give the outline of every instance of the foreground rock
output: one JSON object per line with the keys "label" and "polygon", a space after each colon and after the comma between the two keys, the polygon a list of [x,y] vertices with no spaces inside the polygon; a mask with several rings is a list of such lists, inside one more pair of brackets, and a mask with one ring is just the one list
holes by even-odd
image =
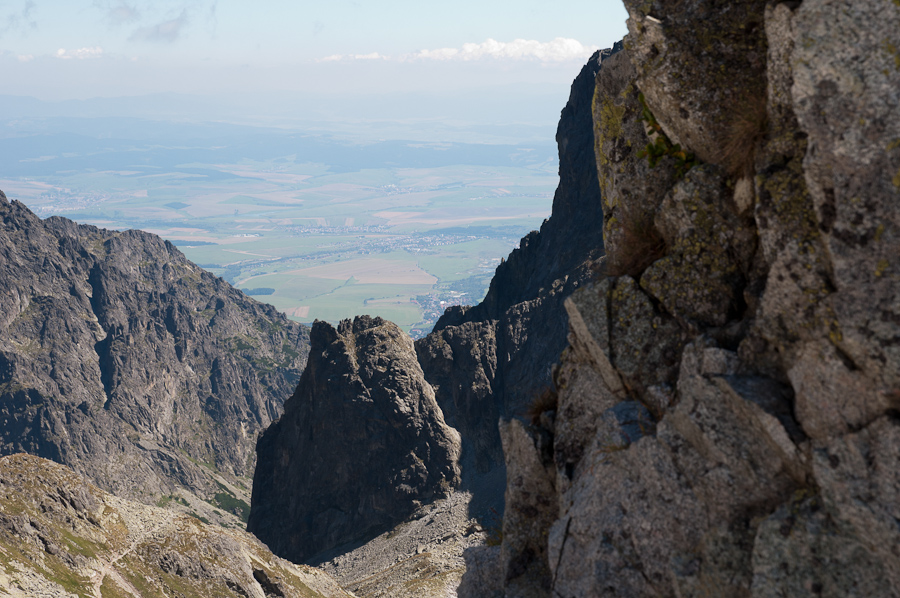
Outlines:
{"label": "foreground rock", "polygon": [[900,201],[900,57],[895,46],[900,24],[900,4],[879,0],[783,2],[693,2],[690,6],[625,0],[630,17],[627,50],[606,61],[598,76],[594,106],[599,183],[603,190],[609,274],[577,290],[564,304],[569,318],[569,344],[553,374],[557,396],[528,426],[516,420],[502,426],[508,473],[502,546],[471,551],[459,596],[671,597],[900,596],[900,531],[897,526],[900,489],[900,301]]}
{"label": "foreground rock", "polygon": [[254,478],[252,509],[248,527],[277,554],[301,563],[319,552],[353,541],[371,539],[407,518],[424,503],[446,496],[459,482],[458,460],[460,445],[458,432],[448,427],[417,362],[412,340],[393,323],[366,316],[341,322],[337,329],[322,321],[312,327],[310,360],[294,394],[285,406],[285,414],[262,435],[258,444],[258,464]]}
{"label": "foreground rock", "polygon": [[256,434],[280,414],[283,398],[289,396],[304,365],[308,346],[306,329],[246,296],[187,260],[175,247],[156,236],[138,231],[109,231],[55,217],[42,221],[19,202],[10,202],[0,194],[0,453],[28,452],[68,465],[107,491],[144,502],[165,501],[186,491],[246,516],[249,480],[255,463],[254,448]]}
{"label": "foreground rock", "polygon": [[40,458],[21,454],[0,458],[0,562],[0,592],[15,597],[63,597],[206,598],[211,596],[242,598],[350,598],[325,572],[308,567],[295,565],[274,556],[257,540],[248,533],[203,524],[192,516],[174,515],[166,510],[120,499],[104,492],[66,468]]}

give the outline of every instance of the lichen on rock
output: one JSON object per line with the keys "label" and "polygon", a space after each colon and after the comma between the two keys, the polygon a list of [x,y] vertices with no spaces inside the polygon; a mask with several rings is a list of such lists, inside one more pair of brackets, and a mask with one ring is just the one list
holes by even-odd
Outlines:
{"label": "lichen on rock", "polygon": [[[743,596],[900,596],[897,413],[900,408],[900,292],[893,262],[899,255],[900,204],[894,179],[900,165],[900,80],[895,39],[900,27],[900,4],[886,0],[775,2],[752,0],[743,2],[624,0],[630,16],[626,46],[598,74],[594,102],[595,157],[604,198],[608,265],[622,267],[577,290],[568,300],[569,344],[553,374],[559,401],[553,418],[533,433],[536,442],[550,433],[558,513],[546,536],[551,596]],[[632,149],[648,142],[633,97],[640,91],[666,135],[704,160],[679,180],[661,159],[655,172]],[[525,515],[517,501],[508,502],[506,519],[512,523]],[[734,110],[753,110],[737,128]],[[726,155],[740,147],[740,168]],[[663,239],[646,252],[651,234]],[[532,459],[513,451],[512,459]]]}
{"label": "lichen on rock", "polygon": [[764,30],[764,11],[767,0],[743,0],[732,2],[712,0],[692,0],[688,2],[669,2],[638,0],[624,0],[629,15],[627,46],[636,69],[636,83],[645,96],[648,105],[672,141],[693,152],[704,162],[722,164],[724,148],[728,145],[734,113],[748,96],[765,95],[766,38]]}

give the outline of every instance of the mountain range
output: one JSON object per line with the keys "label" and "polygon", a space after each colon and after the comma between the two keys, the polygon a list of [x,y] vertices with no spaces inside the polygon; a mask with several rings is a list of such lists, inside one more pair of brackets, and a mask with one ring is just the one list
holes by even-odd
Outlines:
{"label": "mountain range", "polygon": [[[75,469],[20,455],[0,460],[0,580],[21,592],[52,585],[51,595],[144,595],[133,575],[166,580],[167,595],[287,596],[288,580],[322,576],[321,594],[344,592],[317,571],[293,569],[232,528],[246,511],[247,476],[254,472],[249,528],[280,557],[317,563],[359,595],[497,597],[900,596],[900,419],[900,202],[900,70],[894,41],[900,26],[898,2],[821,0],[664,3],[627,0],[629,34],[624,44],[594,55],[576,78],[557,133],[561,175],[551,217],[499,266],[484,302],[447,311],[428,336],[414,343],[390,322],[366,316],[306,331],[189,263],[170,244],[138,231],[105,231],[57,218],[40,221],[21,204],[1,198],[0,436],[4,453],[31,452]],[[227,545],[228,564],[179,554],[194,536],[165,535],[195,525],[209,546]],[[155,528],[147,502],[170,509]],[[150,542],[141,525],[161,532],[162,543]]]}
{"label": "mountain range", "polygon": [[279,416],[304,367],[308,351],[308,329],[287,319],[273,308],[255,301],[188,261],[173,245],[142,231],[109,231],[55,217],[41,221],[23,205],[0,194],[0,393],[0,446],[3,454],[25,452],[68,465],[108,492],[149,504],[179,499],[216,518],[220,502],[245,520],[249,510],[249,483],[254,469],[256,434]]}

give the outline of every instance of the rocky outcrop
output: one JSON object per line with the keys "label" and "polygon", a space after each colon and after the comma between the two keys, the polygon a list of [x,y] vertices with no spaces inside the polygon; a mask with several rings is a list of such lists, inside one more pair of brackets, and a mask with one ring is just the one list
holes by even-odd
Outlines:
{"label": "rocky outcrop", "polygon": [[205,524],[190,515],[173,515],[170,511],[124,500],[104,492],[63,466],[29,455],[19,454],[0,458],[0,560],[5,565],[0,571],[0,589],[4,595],[22,598],[44,597],[133,596],[160,598],[176,595],[185,598],[227,597],[232,598],[350,598],[327,573],[308,567],[294,565],[271,554],[258,540],[248,533]]}
{"label": "rocky outcrop", "polygon": [[217,503],[216,494],[231,494],[228,510],[247,508],[247,481],[255,465],[255,435],[280,414],[283,398],[290,395],[304,365],[308,346],[306,329],[189,262],[175,247],[156,236],[138,231],[109,231],[55,217],[41,221],[23,205],[0,197],[0,453],[24,451],[68,465],[109,492],[145,502],[167,500],[184,490]]}
{"label": "rocky outcrop", "polygon": [[644,94],[647,105],[671,140],[694,153],[704,162],[721,164],[726,157],[735,116],[756,98],[766,93],[766,43],[764,13],[767,0],[744,0],[726,3],[698,0],[679,5],[638,0],[623,0],[628,13],[629,46],[635,68],[635,85]]}
{"label": "rocky outcrop", "polygon": [[312,326],[310,359],[293,396],[286,402],[284,415],[260,436],[249,528],[276,553],[297,563],[307,560],[317,553],[350,542],[370,539],[404,520],[425,502],[445,496],[459,481],[459,434],[444,423],[443,415],[417,361],[412,340],[393,323],[365,316],[341,322],[337,329],[319,320]]}
{"label": "rocky outcrop", "polygon": [[900,253],[900,63],[896,46],[900,7],[895,1],[865,0],[848,5],[834,0],[660,3],[624,0],[630,16],[626,50],[604,62],[595,82],[594,121],[598,173],[604,204],[607,274],[575,291],[567,301],[569,344],[553,374],[557,399],[527,426],[515,421],[504,425],[508,475],[502,546],[471,551],[459,596],[746,596],[900,596],[900,533],[897,528],[900,383],[900,280],[894,263]]}
{"label": "rocky outcrop", "polygon": [[562,302],[572,291],[595,275],[592,269],[603,254],[603,210],[594,163],[591,112],[594,78],[602,63],[622,47],[618,46],[594,54],[573,82],[568,103],[563,110],[557,132],[560,182],[554,197],[552,215],[539,230],[528,234],[496,271],[485,299],[477,306],[449,309],[435,326],[434,331],[415,345],[427,380],[435,387],[435,393],[449,423],[460,431],[464,444],[464,461],[472,471],[482,473],[504,466],[501,442],[497,429],[498,418],[522,415],[542,389],[551,384],[550,370],[565,346],[565,319]]}

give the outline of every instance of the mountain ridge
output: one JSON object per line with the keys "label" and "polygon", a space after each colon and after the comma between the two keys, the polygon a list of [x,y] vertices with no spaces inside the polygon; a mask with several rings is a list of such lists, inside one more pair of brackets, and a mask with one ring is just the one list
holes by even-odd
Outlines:
{"label": "mountain ridge", "polygon": [[176,495],[183,489],[211,501],[224,483],[241,496],[240,479],[252,476],[255,433],[276,418],[300,374],[308,348],[308,331],[267,306],[256,302],[189,262],[172,244],[142,231],[107,231],[56,217],[41,221],[22,204],[0,196],[0,363],[0,403],[5,424],[0,431],[0,453],[24,451],[68,464],[110,492],[151,503]]}

